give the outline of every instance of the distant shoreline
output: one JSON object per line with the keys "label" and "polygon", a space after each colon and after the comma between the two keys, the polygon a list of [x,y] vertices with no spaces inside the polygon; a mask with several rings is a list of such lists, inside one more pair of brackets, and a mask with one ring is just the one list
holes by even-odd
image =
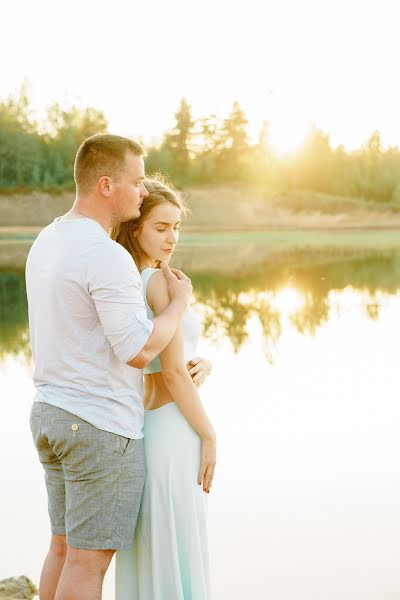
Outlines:
{"label": "distant shoreline", "polygon": [[[380,231],[400,231],[400,220],[399,223],[388,225],[362,225],[348,224],[340,226],[336,224],[328,225],[322,227],[315,224],[288,227],[282,226],[258,228],[257,227],[215,228],[208,228],[206,232],[203,228],[186,227],[184,231],[188,237],[195,235],[220,235],[225,236],[239,234],[267,234],[273,232],[297,232],[302,231],[313,232],[324,231],[328,233],[371,231]],[[40,232],[47,225],[39,226],[0,226],[0,241],[13,241],[13,242],[34,240]]]}
{"label": "distant shoreline", "polygon": [[[279,193],[253,186],[229,187],[221,186],[189,189],[184,192],[185,200],[191,211],[190,217],[184,220],[179,245],[175,254],[176,263],[183,266],[194,265],[195,270],[202,269],[211,264],[223,268],[229,263],[232,270],[239,269],[244,265],[278,260],[289,253],[300,251],[338,253],[396,251],[400,249],[400,206],[366,202],[356,198],[347,198],[309,192]],[[0,268],[8,270],[23,270],[31,244],[42,228],[70,209],[74,199],[74,193],[68,192],[55,196],[37,191],[27,195],[0,196]],[[214,252],[216,260],[209,261]]]}
{"label": "distant shoreline", "polygon": [[[233,271],[240,269],[244,266],[254,265],[269,262],[279,261],[284,257],[300,252],[348,255],[361,252],[400,252],[400,227],[382,228],[369,228],[365,228],[297,229],[280,228],[257,230],[205,231],[184,231],[181,235],[180,243],[172,260],[174,265],[197,270],[209,269],[210,263],[215,270],[228,268]],[[24,270],[27,255],[32,244],[41,227],[0,227],[0,270]]]}

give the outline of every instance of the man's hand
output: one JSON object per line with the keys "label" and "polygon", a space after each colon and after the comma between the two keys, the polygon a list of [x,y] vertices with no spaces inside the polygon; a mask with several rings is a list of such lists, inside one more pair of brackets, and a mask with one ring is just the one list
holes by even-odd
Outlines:
{"label": "man's hand", "polygon": [[199,388],[211,372],[212,370],[212,364],[210,361],[200,357],[195,357],[187,363],[187,368],[191,376],[193,381],[197,388]]}
{"label": "man's hand", "polygon": [[176,300],[182,301],[187,306],[189,302],[193,291],[191,281],[182,271],[175,269],[172,271],[166,262],[160,261],[160,266],[167,283],[168,291],[171,301]]}

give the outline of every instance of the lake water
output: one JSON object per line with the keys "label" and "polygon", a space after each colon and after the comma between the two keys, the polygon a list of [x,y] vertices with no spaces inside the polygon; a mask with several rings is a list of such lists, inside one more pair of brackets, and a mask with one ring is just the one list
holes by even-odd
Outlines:
{"label": "lake water", "polygon": [[[209,498],[209,530],[214,600],[397,600],[400,596],[399,544],[400,534],[400,407],[399,395],[400,251],[298,250],[269,257],[254,246],[240,246],[216,253],[215,249],[181,249],[175,261],[191,275],[195,290],[195,307],[203,317],[204,331],[198,353],[213,360],[214,371],[200,392],[218,434],[218,462],[214,486]],[[33,392],[24,281],[22,271],[0,271],[0,454],[1,458],[0,579],[24,573],[37,583],[50,537],[42,470],[31,441],[28,419]],[[113,567],[105,577],[104,599],[113,599]]]}

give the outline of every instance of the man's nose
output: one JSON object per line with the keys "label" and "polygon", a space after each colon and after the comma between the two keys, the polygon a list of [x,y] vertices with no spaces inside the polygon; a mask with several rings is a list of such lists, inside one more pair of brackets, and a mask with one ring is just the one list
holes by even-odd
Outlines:
{"label": "man's nose", "polygon": [[146,187],[142,184],[142,191],[141,196],[142,198],[146,198],[149,194],[149,193]]}

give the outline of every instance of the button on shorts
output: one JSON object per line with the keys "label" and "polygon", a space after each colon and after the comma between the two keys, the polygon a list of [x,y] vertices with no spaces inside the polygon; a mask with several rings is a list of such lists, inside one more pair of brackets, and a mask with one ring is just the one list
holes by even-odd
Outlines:
{"label": "button on shorts", "polygon": [[73,547],[87,549],[106,549],[125,550],[132,546],[135,528],[140,505],[145,477],[144,441],[132,439],[99,429],[73,414],[46,403],[34,402],[31,410],[30,425],[35,445],[45,472],[45,479],[48,497],[48,507],[52,534],[66,535],[67,544]]}

